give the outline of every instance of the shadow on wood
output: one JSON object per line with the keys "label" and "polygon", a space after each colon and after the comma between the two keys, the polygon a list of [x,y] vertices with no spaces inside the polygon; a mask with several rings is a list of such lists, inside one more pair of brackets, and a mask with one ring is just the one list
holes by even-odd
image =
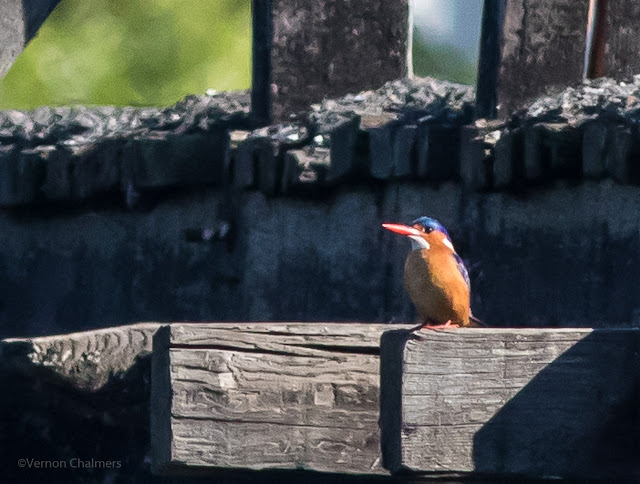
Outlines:
{"label": "shadow on wood", "polygon": [[627,331],[594,331],[562,354],[542,370],[492,417],[475,435],[473,441],[473,461],[477,472],[519,473],[540,476],[583,477],[612,479],[629,478],[640,478],[640,406],[639,363],[637,334],[631,339]]}
{"label": "shadow on wood", "polygon": [[503,476],[536,478],[639,479],[640,467],[637,456],[640,452],[640,334],[639,330],[543,329],[484,329],[409,332],[392,330],[381,337],[381,430],[383,465],[394,473],[418,473],[424,475],[460,473],[476,476]]}

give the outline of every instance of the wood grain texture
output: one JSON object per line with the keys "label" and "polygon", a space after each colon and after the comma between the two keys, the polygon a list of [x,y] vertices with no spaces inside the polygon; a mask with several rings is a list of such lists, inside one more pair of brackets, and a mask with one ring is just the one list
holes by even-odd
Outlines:
{"label": "wood grain texture", "polygon": [[221,324],[175,324],[162,328],[155,337],[152,385],[152,464],[156,473],[182,472],[191,468],[299,469],[358,474],[387,474],[380,465],[379,408],[379,343],[381,334],[391,326],[379,324],[320,323],[225,323]]}
{"label": "wood grain texture", "polygon": [[605,76],[620,80],[629,80],[640,71],[640,55],[638,55],[638,43],[640,39],[640,4],[633,0],[616,0],[608,2],[606,18],[606,41],[604,61]]}
{"label": "wood grain texture", "polygon": [[34,338],[14,338],[2,340],[0,344],[0,361],[5,368],[17,370],[27,373],[39,373],[65,382],[76,389],[97,391],[113,377],[126,372],[134,365],[140,356],[148,355],[152,349],[152,338],[161,323],[139,323],[131,325],[74,333]]}
{"label": "wood grain texture", "polygon": [[555,476],[576,478],[637,479],[640,475],[637,453],[640,448],[640,330],[542,329],[461,329],[450,331],[422,331],[417,338],[399,330],[383,335],[381,370],[381,418],[384,466],[393,471],[438,472],[476,472],[492,474],[515,474],[538,478]]}
{"label": "wood grain texture", "polygon": [[324,98],[380,87],[384,82],[408,75],[409,2],[405,0],[382,1],[356,0],[315,0],[311,1],[291,0],[272,0],[273,29],[271,47],[271,95],[273,102],[272,112],[274,121],[287,119],[290,114],[306,111],[310,103],[320,101]]}
{"label": "wood grain texture", "polygon": [[501,57],[497,90],[498,112],[499,117],[509,117],[515,109],[523,107],[527,102],[547,92],[580,82],[583,70],[588,9],[589,0],[523,0],[506,2],[501,49]]}

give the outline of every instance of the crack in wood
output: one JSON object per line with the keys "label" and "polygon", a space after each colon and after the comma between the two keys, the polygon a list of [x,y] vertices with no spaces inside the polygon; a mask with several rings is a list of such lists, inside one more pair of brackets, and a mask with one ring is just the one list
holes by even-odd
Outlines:
{"label": "crack in wood", "polygon": [[316,349],[328,352],[337,353],[358,354],[365,355],[369,355],[380,356],[380,350],[379,346],[364,347],[360,346],[340,346],[334,345],[312,344],[306,344],[304,345],[294,345],[301,347],[311,349]]}
{"label": "crack in wood", "polygon": [[360,432],[368,430],[362,427],[354,427],[339,425],[333,426],[327,425],[309,424],[289,422],[282,422],[274,421],[266,422],[262,420],[240,419],[228,419],[206,416],[186,415],[172,414],[172,419],[186,421],[191,420],[195,421],[216,422],[232,424],[245,424],[250,425],[273,426],[307,428],[316,430],[327,429],[338,429],[347,431],[351,430]]}
{"label": "crack in wood", "polygon": [[[262,347],[249,348],[230,345],[210,344],[179,344],[173,343],[169,349],[208,350],[230,351],[244,353],[251,353],[266,354],[286,356],[316,357],[320,358],[327,357],[327,355],[317,354],[302,354],[291,351],[275,350]],[[281,345],[287,347],[314,350],[330,353],[379,356],[380,352],[379,347],[344,346],[334,345],[312,344],[289,344],[285,343]]]}
{"label": "crack in wood", "polygon": [[200,350],[209,350],[228,351],[242,353],[267,354],[273,355],[286,356],[322,357],[322,355],[312,355],[308,354],[302,355],[298,353],[260,348],[245,348],[229,345],[216,345],[206,344],[202,345],[182,344],[172,344],[170,348],[172,350],[177,349]]}

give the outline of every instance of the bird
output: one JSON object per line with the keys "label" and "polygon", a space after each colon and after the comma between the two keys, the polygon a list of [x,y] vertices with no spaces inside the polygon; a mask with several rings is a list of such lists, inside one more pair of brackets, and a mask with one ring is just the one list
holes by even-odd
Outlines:
{"label": "bird", "polygon": [[393,232],[407,237],[411,240],[412,248],[405,261],[404,270],[404,286],[419,314],[422,323],[415,329],[427,328],[432,329],[440,328],[471,327],[482,325],[480,321],[472,315],[470,307],[470,280],[468,271],[461,257],[457,254],[446,228],[438,221],[425,215],[416,219],[409,225],[393,223],[383,223],[382,227]]}

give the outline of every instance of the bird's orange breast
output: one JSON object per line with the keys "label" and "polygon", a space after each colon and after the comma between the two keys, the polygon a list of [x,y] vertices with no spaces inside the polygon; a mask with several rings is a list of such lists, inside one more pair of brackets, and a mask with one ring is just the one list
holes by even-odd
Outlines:
{"label": "bird's orange breast", "polygon": [[450,321],[461,326],[470,326],[470,296],[469,289],[458,267],[452,252],[446,248],[439,248],[433,247],[429,249],[420,249],[411,251],[406,259],[404,278],[405,287],[417,310],[424,322],[430,324],[443,324]]}

